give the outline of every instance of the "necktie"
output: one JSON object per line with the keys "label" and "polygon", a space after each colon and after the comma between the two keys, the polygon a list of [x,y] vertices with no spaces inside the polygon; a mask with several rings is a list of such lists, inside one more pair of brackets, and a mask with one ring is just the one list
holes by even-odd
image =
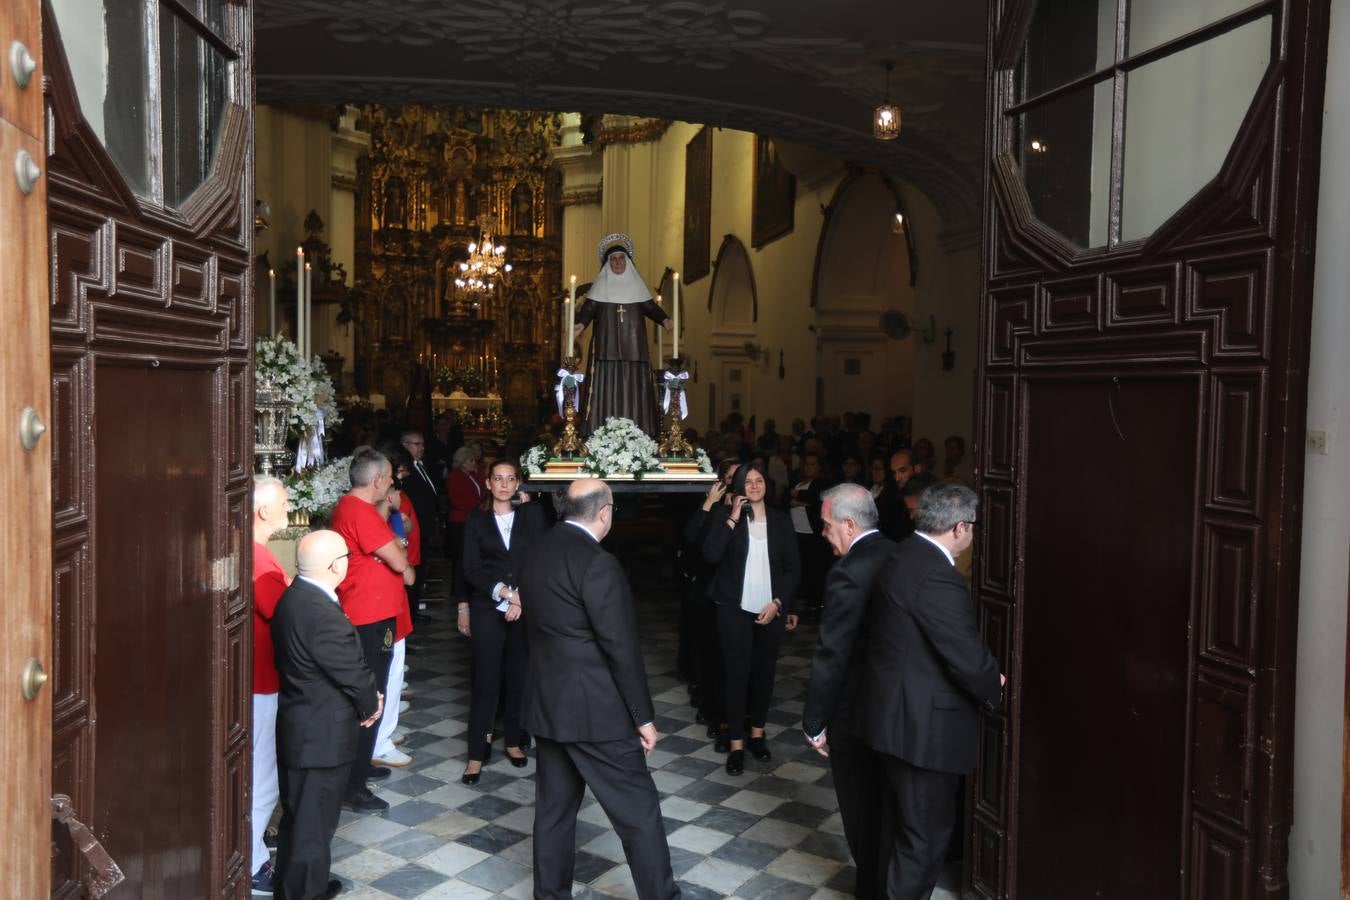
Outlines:
{"label": "necktie", "polygon": [[434,490],[435,486],[425,469],[421,460],[417,460],[415,463],[415,467],[417,471],[428,485]]}

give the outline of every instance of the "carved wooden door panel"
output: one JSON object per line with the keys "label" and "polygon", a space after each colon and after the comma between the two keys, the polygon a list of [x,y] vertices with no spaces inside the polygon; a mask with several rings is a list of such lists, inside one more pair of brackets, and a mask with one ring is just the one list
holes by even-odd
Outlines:
{"label": "carved wooden door panel", "polygon": [[967,888],[979,897],[1226,900],[1287,896],[1287,838],[1290,825],[1298,530],[1317,164],[1328,5],[1320,0],[1175,4],[1128,0],[1005,0],[992,3],[979,447],[981,532],[976,590],[982,630],[1010,676],[1005,711],[983,719],[967,841]]}
{"label": "carved wooden door panel", "polygon": [[[252,429],[252,47],[250,6],[233,0],[163,0],[157,3],[47,1],[44,19],[48,135],[54,565],[53,788],[71,797],[75,817],[88,825],[127,876],[108,896],[132,898],[243,897],[249,892],[248,796],[251,635],[247,605]],[[80,897],[89,866],[59,830],[52,865],[53,896]]]}

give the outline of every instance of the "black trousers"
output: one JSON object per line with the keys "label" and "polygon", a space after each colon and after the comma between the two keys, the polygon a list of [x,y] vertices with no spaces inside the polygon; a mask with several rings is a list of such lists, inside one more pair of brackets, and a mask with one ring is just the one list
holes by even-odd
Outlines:
{"label": "black trousers", "polygon": [[468,592],[468,584],[463,569],[463,548],[465,529],[465,522],[451,522],[447,524],[445,553],[452,565],[450,598],[452,602],[458,602],[467,598]]}
{"label": "black trousers", "polygon": [[784,635],[785,621],[781,613],[768,624],[762,626],[755,623],[755,616],[728,602],[717,607],[718,628],[723,664],[724,690],[724,711],[729,740],[744,740],[746,733],[746,717],[752,727],[763,728],[771,702],[778,654]]}
{"label": "black trousers", "polygon": [[288,900],[316,900],[325,896],[330,876],[331,845],[339,820],[341,804],[348,780],[350,763],[330,768],[303,768],[279,767],[279,787],[283,811],[278,832],[276,897]]}
{"label": "black trousers", "polygon": [[818,534],[799,534],[797,536],[799,553],[802,569],[802,576],[797,593],[805,608],[817,608],[822,602],[825,578],[832,563],[832,552],[827,542]]}
{"label": "black trousers", "polygon": [[721,724],[727,721],[724,708],[725,684],[718,621],[718,607],[707,598],[704,583],[695,582],[698,595],[697,617],[695,623],[699,693],[699,707],[705,718],[711,724]]}
{"label": "black trousers", "polygon": [[487,735],[492,732],[500,698],[503,717],[505,746],[520,747],[523,736],[520,715],[528,653],[523,621],[506,622],[503,615],[485,602],[474,601],[470,607],[470,624],[472,664],[470,714],[466,739],[468,743],[468,759],[482,761],[488,748]]}
{"label": "black trousers", "polygon": [[537,768],[533,858],[535,899],[571,898],[576,854],[576,819],[585,788],[589,786],[620,838],[633,878],[639,900],[667,900],[678,897],[655,784],[647,767],[645,755],[636,734],[630,739],[591,743],[561,743],[537,736]]}
{"label": "black trousers", "polygon": [[[395,634],[395,619],[391,618],[355,627],[360,641],[366,664],[374,676],[375,682],[382,694],[387,684]],[[366,781],[380,725],[378,719],[371,727],[360,729],[357,757],[350,767],[348,794],[357,793],[366,788]]]}
{"label": "black trousers", "polygon": [[960,775],[919,768],[893,756],[882,754],[881,759],[892,802],[892,836],[886,883],[886,896],[892,900],[928,900],[940,877],[959,804]]}
{"label": "black trousers", "polygon": [[886,897],[885,889],[888,858],[882,856],[883,829],[889,838],[890,826],[884,819],[889,810],[886,781],[879,754],[861,741],[848,727],[840,726],[829,731],[827,738],[830,752],[829,761],[844,831],[857,871],[855,896],[864,900]]}

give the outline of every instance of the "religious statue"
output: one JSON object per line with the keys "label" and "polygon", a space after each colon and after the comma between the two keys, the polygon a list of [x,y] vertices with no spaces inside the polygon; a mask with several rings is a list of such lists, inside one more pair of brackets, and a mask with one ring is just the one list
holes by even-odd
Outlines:
{"label": "religious statue", "polygon": [[406,189],[403,179],[396,175],[389,178],[385,185],[382,224],[383,228],[406,228]]}
{"label": "religious statue", "polygon": [[575,334],[579,336],[586,326],[594,322],[586,385],[589,395],[585,410],[587,432],[596,430],[611,416],[630,418],[648,435],[657,435],[659,426],[656,397],[651,378],[645,319],[650,319],[669,330],[673,327],[669,317],[655,301],[633,262],[634,246],[627,234],[607,235],[598,246],[601,268],[588,293],[588,298],[575,312]]}
{"label": "religious statue", "polygon": [[516,235],[529,235],[533,233],[533,196],[530,187],[523,183],[518,183],[514,188],[511,195],[512,208],[511,225],[511,234]]}

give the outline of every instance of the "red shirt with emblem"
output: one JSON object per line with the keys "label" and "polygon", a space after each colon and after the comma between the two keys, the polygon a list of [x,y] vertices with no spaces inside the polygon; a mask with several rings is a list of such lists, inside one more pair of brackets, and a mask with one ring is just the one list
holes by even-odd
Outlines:
{"label": "red shirt with emblem", "polygon": [[[399,512],[408,517],[407,537],[408,541],[407,553],[409,565],[415,566],[421,563],[420,525],[409,497],[405,491],[400,491],[400,507]],[[413,628],[409,605],[406,601],[400,608],[396,621],[396,640],[404,639],[413,632]]]}
{"label": "red shirt with emblem", "polygon": [[374,551],[397,539],[388,524],[380,515],[373,504],[349,494],[339,501],[333,512],[330,527],[344,538],[350,553],[347,575],[336,590],[343,610],[353,624],[358,626],[396,617],[401,609],[406,609],[407,603],[401,574],[395,572],[375,556]]}
{"label": "red shirt with emblem", "polygon": [[270,628],[270,621],[280,598],[288,586],[289,580],[283,568],[271,550],[264,544],[255,542],[253,549],[253,619],[254,639],[253,694],[273,694],[279,692],[279,677],[275,666],[274,649]]}

